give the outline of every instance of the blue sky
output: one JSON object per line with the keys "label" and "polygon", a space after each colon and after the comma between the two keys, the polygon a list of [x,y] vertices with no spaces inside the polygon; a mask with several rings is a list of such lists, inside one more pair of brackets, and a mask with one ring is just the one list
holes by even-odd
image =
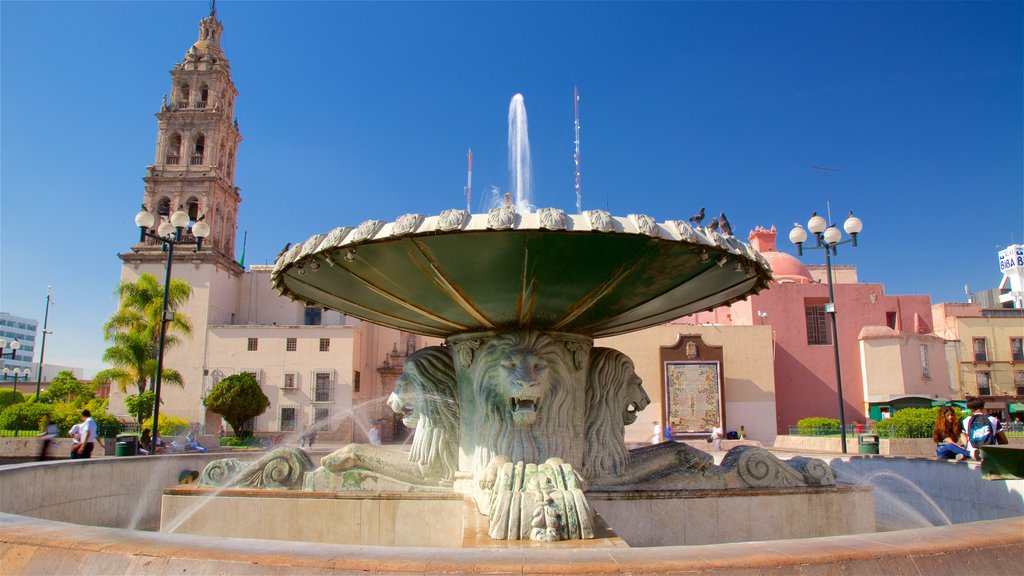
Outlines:
{"label": "blue sky", "polygon": [[[248,230],[246,264],[270,263],[282,245],[343,225],[465,206],[466,150],[474,150],[474,207],[490,186],[507,187],[506,124],[509,99],[521,91],[529,114],[536,204],[574,210],[572,86],[581,92],[583,208],[608,208],[613,214],[646,213],[660,221],[687,218],[705,205],[710,216],[724,210],[739,236],[758,225],[780,227],[780,249],[795,252],[785,236],[793,224],[830,205],[837,224],[851,208],[865,221],[859,249],[841,248],[836,263],[857,265],[863,281],[884,283],[889,294],[929,294],[934,302],[964,301],[964,283],[981,290],[998,284],[997,249],[1024,241],[1024,3],[390,3],[218,2],[225,49],[238,90],[237,115],[244,140],[239,149],[236,182],[242,191],[238,246]],[[0,1],[0,310],[42,320],[47,284],[54,285],[46,363],[84,366],[88,375],[101,367],[103,321],[116,307],[119,258],[138,237],[132,219],[142,197],[145,166],[154,162],[157,109],[170,87],[169,71],[197,38],[198,22],[208,11],[207,2],[16,2]],[[835,167],[828,182],[811,166]],[[822,264],[821,252],[810,252],[803,261]]]}

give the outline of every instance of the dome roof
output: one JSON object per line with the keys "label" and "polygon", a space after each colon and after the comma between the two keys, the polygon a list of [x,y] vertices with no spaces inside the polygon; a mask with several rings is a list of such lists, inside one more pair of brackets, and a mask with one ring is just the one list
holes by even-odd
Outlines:
{"label": "dome roof", "polygon": [[812,280],[811,274],[803,263],[795,257],[786,253],[775,251],[768,251],[760,253],[768,261],[771,267],[774,281],[781,283],[787,282],[804,283],[810,283]]}

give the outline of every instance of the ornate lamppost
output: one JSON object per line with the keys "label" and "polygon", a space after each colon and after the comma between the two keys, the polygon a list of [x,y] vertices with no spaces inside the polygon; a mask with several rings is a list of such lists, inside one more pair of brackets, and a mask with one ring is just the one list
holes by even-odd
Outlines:
{"label": "ornate lamppost", "polygon": [[[155,216],[144,208],[135,216],[135,223],[140,229],[140,241],[150,238],[161,243],[162,249],[167,255],[162,310],[158,348],[157,368],[154,384],[153,432],[151,442],[150,451],[155,454],[158,436],[160,396],[166,328],[167,322],[173,319],[173,311],[168,310],[168,294],[172,267],[174,248],[180,245],[193,245],[195,253],[201,250],[203,241],[210,233],[210,226],[202,221],[205,216],[201,217],[189,227],[189,215],[180,208],[160,224],[155,234],[150,231],[156,220]],[[190,230],[194,239],[182,237],[185,230]]]}
{"label": "ornate lamppost", "polygon": [[798,253],[802,257],[808,230],[814,235],[815,245],[806,248],[824,250],[826,257],[826,270],[828,279],[829,301],[825,307],[825,311],[831,317],[832,337],[836,373],[841,445],[842,453],[847,454],[847,448],[843,397],[834,293],[831,257],[837,253],[836,246],[849,243],[857,247],[857,237],[862,229],[862,221],[851,212],[844,223],[844,229],[851,238],[843,240],[842,234],[834,224],[827,226],[825,219],[814,212],[808,222],[806,230],[797,223],[788,236],[797,247]]}
{"label": "ornate lamppost", "polygon": [[35,401],[38,403],[39,399],[41,382],[46,340],[46,336],[52,332],[47,329],[48,323],[48,312],[52,298],[52,286],[48,286],[46,305],[44,315],[44,324],[42,332],[42,339],[39,363],[37,374],[37,380],[35,396]]}

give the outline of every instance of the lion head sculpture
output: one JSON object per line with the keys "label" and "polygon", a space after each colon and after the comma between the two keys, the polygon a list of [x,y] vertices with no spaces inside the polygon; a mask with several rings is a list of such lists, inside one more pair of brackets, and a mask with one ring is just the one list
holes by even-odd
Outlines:
{"label": "lion head sculpture", "polygon": [[397,414],[402,416],[403,423],[414,430],[414,434],[409,459],[418,464],[423,475],[428,478],[452,479],[457,468],[457,459],[459,436],[459,410],[454,366],[449,349],[439,346],[422,348],[408,356],[404,362],[402,375],[397,380],[395,389],[388,399],[388,405]]}
{"label": "lion head sculpture", "polygon": [[624,428],[637,420],[638,412],[650,405],[650,400],[630,358],[617,350],[597,347],[591,350],[586,396],[585,444],[588,448],[584,458],[583,473],[589,479],[621,474],[630,459],[624,440]]}
{"label": "lion head sculpture", "polygon": [[549,335],[532,330],[516,330],[499,334],[488,340],[475,352],[470,372],[475,393],[482,413],[477,434],[474,470],[480,470],[495,456],[506,456],[512,461],[542,462],[551,457],[571,458],[572,436],[578,435],[581,418],[574,432],[573,380],[570,371],[571,362],[567,349]]}

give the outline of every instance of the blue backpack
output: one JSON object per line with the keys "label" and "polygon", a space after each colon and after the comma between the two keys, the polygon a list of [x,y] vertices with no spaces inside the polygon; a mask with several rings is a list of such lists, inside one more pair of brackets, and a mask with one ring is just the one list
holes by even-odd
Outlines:
{"label": "blue backpack", "polygon": [[977,448],[984,445],[996,444],[996,431],[988,416],[983,414],[975,414],[970,417],[967,429],[967,435],[970,446]]}

